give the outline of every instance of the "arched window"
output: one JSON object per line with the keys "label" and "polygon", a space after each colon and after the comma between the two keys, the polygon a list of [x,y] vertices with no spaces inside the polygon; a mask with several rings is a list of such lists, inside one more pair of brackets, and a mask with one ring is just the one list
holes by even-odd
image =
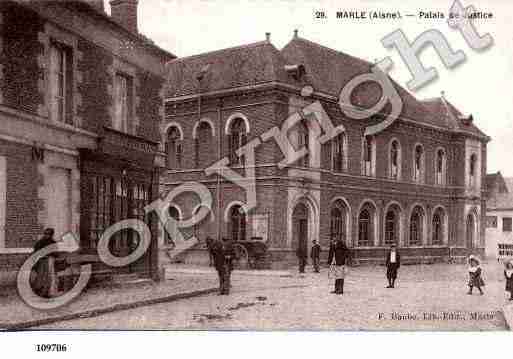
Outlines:
{"label": "arched window", "polygon": [[182,157],[182,144],[180,131],[178,127],[174,126],[169,128],[167,135],[167,140],[166,144],[167,148],[166,150],[167,154],[167,162],[168,168],[177,169],[181,167]]}
{"label": "arched window", "polygon": [[237,118],[232,121],[230,128],[229,137],[229,149],[230,165],[241,165],[245,162],[243,156],[239,156],[235,153],[238,149],[246,144],[247,138],[246,130],[244,121],[240,118]]}
{"label": "arched window", "polygon": [[[174,232],[179,230],[177,229],[179,228],[171,226],[167,226],[165,230],[166,236],[166,242],[167,244],[171,244],[174,242],[175,236]],[[169,216],[177,221],[181,220],[180,219],[180,213],[176,206],[170,206],[168,210]]]}
{"label": "arched window", "polygon": [[416,206],[412,212],[410,220],[410,239],[409,244],[412,246],[418,246],[422,245],[423,241],[423,231],[424,213],[421,207]]}
{"label": "arched window", "polygon": [[309,131],[307,123],[303,119],[297,127],[298,129],[298,150],[304,148],[307,150],[305,155],[298,161],[298,165],[304,167],[309,167],[310,159],[309,135]]}
{"label": "arched window", "polygon": [[231,235],[233,240],[237,241],[246,239],[246,217],[245,213],[243,209],[240,205],[234,205],[230,210],[230,229]]}
{"label": "arched window", "polygon": [[331,143],[332,145],[332,170],[335,172],[342,172],[346,170],[346,137],[345,133],[341,133],[335,137]]}
{"label": "arched window", "polygon": [[476,183],[476,170],[477,160],[477,156],[476,154],[472,154],[470,158],[469,169],[469,182],[470,186],[474,186]]}
{"label": "arched window", "polygon": [[331,217],[330,226],[330,238],[333,240],[339,240],[337,239],[345,240],[345,231],[344,229],[345,225],[341,210],[335,207],[331,209],[331,214],[330,219]]}
{"label": "arched window", "polygon": [[359,214],[358,221],[358,246],[370,246],[374,245],[374,224],[375,208],[370,204],[368,203],[364,205]]}
{"label": "arched window", "polygon": [[213,136],[213,130],[208,122],[202,120],[197,126],[195,136],[195,162],[196,168],[206,165],[213,159],[211,155],[218,152],[214,149]]}
{"label": "arched window", "polygon": [[439,207],[435,212],[432,219],[432,244],[435,245],[442,245],[444,241],[444,219],[445,215],[443,210]]}
{"label": "arched window", "polygon": [[446,174],[446,157],[445,153],[443,149],[439,149],[437,152],[436,161],[436,184],[439,185],[443,185],[445,184]]}
{"label": "arched window", "polygon": [[400,177],[401,165],[401,157],[400,148],[399,144],[397,140],[395,140],[391,143],[390,150],[390,160],[389,164],[390,172],[390,178],[395,179],[399,179]]}
{"label": "arched window", "polygon": [[387,211],[385,218],[385,245],[399,244],[399,215],[396,210],[391,209]]}
{"label": "arched window", "polygon": [[415,182],[417,182],[422,183],[424,179],[424,151],[422,146],[418,144],[415,148],[414,155],[414,159],[413,178]]}
{"label": "arched window", "polygon": [[362,172],[363,175],[368,176],[374,176],[375,172],[375,140],[373,136],[367,136],[364,138],[363,149]]}

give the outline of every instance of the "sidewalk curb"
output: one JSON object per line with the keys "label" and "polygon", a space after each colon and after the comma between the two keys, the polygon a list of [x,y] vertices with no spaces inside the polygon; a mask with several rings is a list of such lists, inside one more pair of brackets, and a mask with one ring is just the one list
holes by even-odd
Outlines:
{"label": "sidewalk curb", "polygon": [[502,311],[505,319],[509,330],[512,331],[513,331],[513,304],[507,304],[509,305],[505,305]]}
{"label": "sidewalk curb", "polygon": [[154,298],[127,303],[122,303],[103,308],[95,309],[52,317],[29,321],[14,323],[0,323],[0,332],[5,331],[14,331],[26,329],[33,327],[50,324],[62,321],[66,321],[81,318],[90,318],[117,311],[119,311],[157,304],[195,297],[212,293],[219,291],[217,286],[216,288],[211,288],[179,293],[162,297]]}

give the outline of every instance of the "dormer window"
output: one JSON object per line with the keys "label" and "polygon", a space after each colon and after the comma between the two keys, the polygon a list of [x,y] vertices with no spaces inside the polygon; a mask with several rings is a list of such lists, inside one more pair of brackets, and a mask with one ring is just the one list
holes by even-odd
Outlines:
{"label": "dormer window", "polygon": [[296,64],[294,65],[285,65],[285,69],[289,75],[298,81],[306,74],[306,71],[304,65],[300,64]]}

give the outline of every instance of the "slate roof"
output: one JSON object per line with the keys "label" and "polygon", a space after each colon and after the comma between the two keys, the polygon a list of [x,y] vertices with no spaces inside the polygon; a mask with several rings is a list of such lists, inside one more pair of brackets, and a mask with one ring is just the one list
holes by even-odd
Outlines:
{"label": "slate roof", "polygon": [[498,210],[503,209],[513,209],[513,178],[507,178],[503,177],[501,173],[499,172],[492,174],[486,174],[486,189],[488,193],[487,206],[488,209],[494,209]]}
{"label": "slate roof", "polygon": [[176,97],[198,93],[200,86],[197,76],[202,70],[206,73],[201,82],[201,92],[223,90],[241,86],[253,85],[276,81],[287,83],[294,83],[293,79],[289,78],[285,70],[286,61],[281,55],[279,50],[266,41],[249,44],[177,59],[168,63],[168,82],[166,88],[166,97]]}
{"label": "slate roof", "polygon": [[[173,60],[168,63],[168,78],[166,97],[171,98],[196,94],[199,90],[199,84],[196,75],[205,68],[205,76],[201,81],[201,92],[217,91],[236,87],[252,85],[275,81],[300,87],[306,84],[312,85],[315,90],[338,98],[341,88],[356,76],[370,72],[373,64],[369,62],[296,36],[280,51],[267,41],[260,42]],[[464,131],[482,137],[487,137],[472,122],[465,121],[466,117],[449,102],[441,98],[423,101],[417,99],[405,89],[391,79],[403,103],[402,117],[421,123],[456,131]],[[381,88],[377,83],[367,82],[353,90],[351,102],[365,108],[371,108],[381,97]],[[284,65],[300,65],[304,65],[306,72],[301,80],[294,79],[284,69]],[[383,110],[388,113],[389,106]]]}

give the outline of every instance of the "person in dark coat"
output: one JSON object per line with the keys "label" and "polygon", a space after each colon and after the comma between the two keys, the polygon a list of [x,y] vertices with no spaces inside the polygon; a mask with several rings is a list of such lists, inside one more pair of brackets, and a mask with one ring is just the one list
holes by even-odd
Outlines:
{"label": "person in dark coat", "polygon": [[235,258],[235,253],[234,244],[232,240],[224,237],[223,242],[223,247],[225,259],[225,264],[226,268],[225,275],[225,294],[229,294],[229,291],[231,287],[231,274],[233,270],[233,262]]}
{"label": "person in dark coat", "polygon": [[387,253],[386,260],[386,267],[387,271],[386,274],[388,282],[388,286],[386,288],[395,288],[395,283],[397,276],[398,270],[400,267],[401,257],[397,250],[395,245],[392,245],[389,252]]}
{"label": "person in dark coat", "polygon": [[329,263],[330,265],[335,264],[329,269],[333,274],[335,278],[335,289],[330,293],[339,294],[343,294],[344,290],[345,272],[345,264],[348,259],[349,255],[349,251],[342,239],[338,239],[334,246],[332,258]]}
{"label": "person in dark coat", "polygon": [[315,273],[319,273],[320,257],[321,247],[317,242],[316,240],[313,240],[313,244],[311,250],[310,256],[312,260],[312,263],[314,270]]}
{"label": "person in dark coat", "polygon": [[210,267],[214,265],[214,256],[213,247],[214,239],[210,237],[207,237],[205,243],[206,241],[206,245],[209,256],[209,265]]}
{"label": "person in dark coat", "polygon": [[298,259],[299,265],[299,273],[303,273],[305,272],[305,268],[307,261],[307,250],[303,245],[299,244],[298,249],[297,247],[296,254]]}
{"label": "person in dark coat", "polygon": [[504,275],[506,280],[506,285],[505,290],[510,293],[510,298],[508,300],[513,301],[513,263],[510,259],[510,261],[506,262],[506,267],[504,271]]}
{"label": "person in dark coat", "polygon": [[472,255],[468,258],[469,268],[468,267],[469,274],[469,283],[468,281],[469,290],[466,294],[472,295],[473,287],[477,287],[480,293],[480,295],[484,295],[482,288],[485,284],[482,278],[482,270],[480,266],[480,260],[476,256]]}
{"label": "person in dark coat", "polygon": [[214,266],[218,273],[219,281],[220,285],[219,294],[222,295],[228,294],[226,283],[227,269],[224,250],[223,243],[220,239],[217,239],[212,242],[212,250],[214,262]]}
{"label": "person in dark coat", "polygon": [[[51,254],[38,260],[34,267],[34,270],[36,275],[33,283],[33,287],[36,293],[40,296],[46,298],[52,297],[56,289],[55,260],[55,256]],[[34,252],[37,252],[47,247],[56,243],[53,237],[54,235],[54,228],[46,228],[41,239],[36,242],[34,246]]]}

